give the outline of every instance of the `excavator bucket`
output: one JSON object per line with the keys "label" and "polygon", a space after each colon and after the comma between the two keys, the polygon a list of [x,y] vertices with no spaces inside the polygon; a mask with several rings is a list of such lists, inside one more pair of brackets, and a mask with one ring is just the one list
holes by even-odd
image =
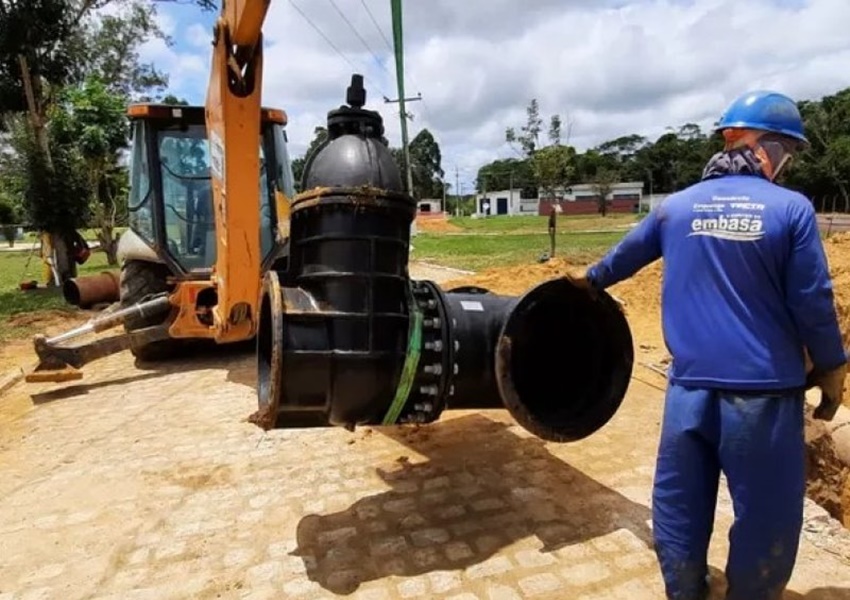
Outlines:
{"label": "excavator bucket", "polygon": [[127,349],[136,338],[147,343],[170,338],[167,325],[159,325],[101,339],[78,345],[64,345],[67,341],[87,335],[101,332],[120,325],[130,316],[142,316],[165,311],[171,308],[170,301],[167,295],[162,295],[107,314],[52,338],[37,334],[34,339],[34,348],[39,360],[35,367],[25,375],[25,380],[30,383],[49,382],[64,382],[81,379],[83,375],[80,368],[89,362]]}
{"label": "excavator bucket", "polygon": [[25,375],[25,381],[29,383],[60,382],[72,381],[82,379],[83,373],[78,369],[68,366],[57,368],[52,368],[39,363],[33,370]]}

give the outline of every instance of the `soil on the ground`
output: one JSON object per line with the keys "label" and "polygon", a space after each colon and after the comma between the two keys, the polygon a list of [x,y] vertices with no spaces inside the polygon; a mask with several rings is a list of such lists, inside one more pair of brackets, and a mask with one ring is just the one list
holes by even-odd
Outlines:
{"label": "soil on the ground", "polygon": [[460,227],[448,221],[448,217],[443,213],[435,213],[433,216],[429,215],[428,216],[420,215],[416,217],[416,224],[417,230],[430,233],[455,233],[465,231]]}
{"label": "soil on the ground", "polygon": [[51,310],[19,314],[9,318],[4,322],[7,327],[21,333],[10,339],[4,340],[0,347],[0,374],[18,368],[26,370],[31,367],[36,361],[33,344],[33,335],[42,334],[49,336],[56,335],[86,322],[94,314],[88,311],[74,310]]}
{"label": "soil on the ground", "polygon": [[[661,304],[662,262],[658,261],[638,272],[634,277],[611,287],[608,291],[622,303],[635,339],[637,368],[641,365],[656,365],[661,368],[669,359],[664,343],[661,322]],[[809,413],[807,417],[808,466],[809,470],[808,496],[829,511],[831,515],[850,527],[850,471],[837,457],[832,439],[825,431],[822,422],[812,420]],[[583,265],[572,265],[563,259],[557,258],[541,264],[531,264],[505,268],[492,268],[471,276],[443,283],[445,289],[465,285],[477,285],[498,294],[519,295],[541,281],[581,272]],[[850,346],[850,232],[831,236],[824,243],[833,283],[837,310],[845,343]],[[850,407],[850,387],[845,386],[844,405]],[[663,385],[663,380],[656,372],[656,380]]]}

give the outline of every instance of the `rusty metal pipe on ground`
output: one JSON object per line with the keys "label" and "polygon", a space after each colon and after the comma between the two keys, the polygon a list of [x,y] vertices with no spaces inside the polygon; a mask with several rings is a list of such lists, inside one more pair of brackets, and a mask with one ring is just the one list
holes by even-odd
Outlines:
{"label": "rusty metal pipe on ground", "polygon": [[119,271],[105,271],[98,274],[79,277],[68,279],[63,285],[62,289],[64,298],[69,304],[83,308],[89,308],[95,304],[117,302],[120,296]]}

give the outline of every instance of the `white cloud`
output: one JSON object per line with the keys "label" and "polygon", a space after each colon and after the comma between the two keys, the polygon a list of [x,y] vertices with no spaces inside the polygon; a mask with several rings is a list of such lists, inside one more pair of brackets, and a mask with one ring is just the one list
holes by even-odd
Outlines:
{"label": "white cloud", "polygon": [[[694,122],[708,128],[733,97],[751,88],[768,87],[802,98],[816,98],[849,86],[850,36],[846,35],[850,4],[847,0],[810,0],[793,5],[781,0],[534,0],[429,0],[404,4],[406,85],[408,97],[421,91],[425,101],[408,104],[416,119],[409,126],[411,137],[422,127],[428,127],[441,144],[448,179],[454,180],[454,164],[460,165],[461,177],[469,186],[478,166],[494,158],[516,155],[504,142],[505,127],[522,125],[528,99],[538,98],[544,119],[555,112],[572,121],[572,142],[582,149],[620,135],[639,133],[655,138],[668,127]],[[360,40],[330,4],[298,0],[294,2],[331,41],[327,42],[286,0],[273,1],[265,26],[264,104],[286,108],[289,115],[293,155],[299,155],[309,143],[314,126],[323,124],[327,111],[343,103],[353,64],[366,76],[368,106],[382,113],[392,143],[399,144],[398,106],[383,103],[384,94],[396,97],[393,59],[385,41],[359,0],[335,0],[365,42]],[[190,24],[181,35],[193,52],[185,55],[151,44],[144,53],[172,74],[172,83],[184,80],[201,92],[192,98],[202,102],[208,67],[209,28]],[[393,39],[388,2],[365,0],[388,39]]]}
{"label": "white cloud", "polygon": [[[164,41],[157,39],[149,41],[142,45],[139,52],[142,61],[151,62],[160,70],[168,75],[170,89],[178,95],[186,95],[186,91],[194,91],[193,98],[203,100],[210,67],[210,57],[194,53],[179,52],[172,47],[167,46]],[[195,94],[200,91],[200,95],[195,98]]]}
{"label": "white cloud", "polygon": [[211,46],[212,36],[212,31],[210,27],[206,27],[198,23],[190,24],[181,35],[191,46],[201,49],[207,49]]}

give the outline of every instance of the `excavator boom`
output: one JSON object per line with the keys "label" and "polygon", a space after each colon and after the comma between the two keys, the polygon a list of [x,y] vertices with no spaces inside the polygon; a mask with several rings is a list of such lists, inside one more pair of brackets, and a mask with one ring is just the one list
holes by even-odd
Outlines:
{"label": "excavator boom", "polygon": [[[262,109],[263,25],[271,0],[226,0],[214,25],[210,73],[204,109],[179,105],[132,105],[127,112],[134,125],[131,195],[127,202],[131,212],[131,229],[121,274],[120,310],[93,319],[89,324],[50,339],[39,335],[34,341],[39,360],[27,381],[65,380],[80,377],[79,368],[88,362],[130,347],[136,357],[149,360],[167,355],[179,340],[214,339],[218,344],[249,340],[256,334],[261,273],[285,253],[275,242],[289,237],[289,199],[295,194],[285,137],[286,114],[280,109]],[[70,346],[64,342],[123,325],[126,335]]]}
{"label": "excavator boom", "polygon": [[262,30],[270,0],[227,0],[214,27],[212,61],[205,107],[210,151],[212,185],[217,236],[217,250],[213,281],[217,289],[217,303],[213,309],[215,340],[220,343],[250,338],[256,331],[256,307],[259,299],[261,262],[260,233],[260,191],[257,178],[260,166],[259,150],[263,53]]}

